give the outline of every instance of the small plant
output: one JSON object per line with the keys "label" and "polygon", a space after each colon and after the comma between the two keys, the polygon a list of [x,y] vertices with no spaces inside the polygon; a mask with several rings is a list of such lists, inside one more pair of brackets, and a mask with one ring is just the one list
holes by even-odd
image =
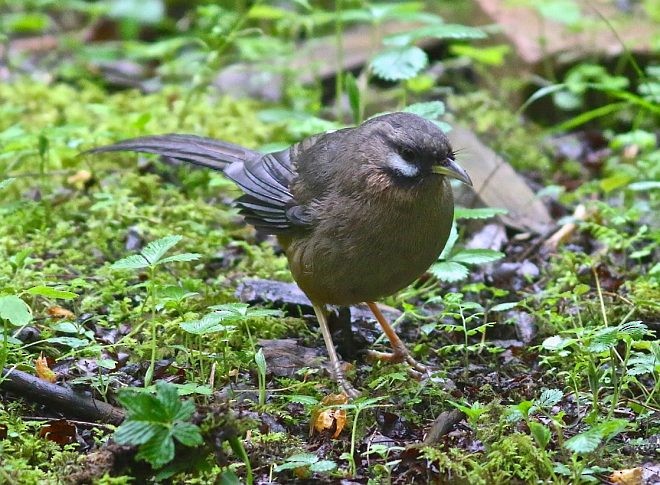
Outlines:
{"label": "small plant", "polygon": [[329,460],[321,460],[315,454],[309,453],[300,453],[288,457],[284,463],[277,465],[274,469],[275,472],[280,472],[286,470],[293,470],[297,478],[307,478],[313,473],[326,473],[334,470],[337,468],[337,464],[333,461]]}
{"label": "small plant", "polygon": [[155,395],[143,390],[129,389],[122,390],[118,397],[119,401],[127,410],[127,416],[124,422],[116,431],[114,437],[117,443],[138,446],[137,458],[145,460],[155,468],[159,468],[173,460],[175,453],[175,440],[185,446],[192,447],[201,445],[203,440],[198,426],[189,422],[196,408],[191,400],[183,401],[179,399],[176,386],[162,381],[156,384],[156,391]]}
{"label": "small plant", "polygon": [[501,259],[505,256],[502,252],[489,249],[467,249],[455,250],[455,246],[458,239],[458,232],[456,226],[456,221],[463,219],[486,219],[502,214],[506,214],[505,210],[493,208],[480,208],[476,209],[456,208],[450,235],[443,251],[439,257],[439,261],[432,265],[428,272],[443,282],[454,282],[463,280],[467,278],[469,274],[469,265],[475,265],[491,263]]}
{"label": "small plant", "polygon": [[28,324],[32,319],[32,313],[30,308],[22,299],[15,295],[5,295],[0,297],[0,320],[3,326],[3,336],[2,347],[0,350],[0,382],[2,379],[2,374],[7,361],[10,336],[10,326],[23,326]]}
{"label": "small plant", "polygon": [[152,305],[151,326],[151,352],[150,365],[145,375],[144,384],[147,388],[152,382],[155,365],[157,346],[157,332],[158,324],[155,318],[155,300],[158,287],[155,281],[155,276],[156,268],[161,265],[174,262],[180,262],[193,261],[199,259],[200,255],[196,253],[183,253],[170,256],[164,257],[167,252],[182,239],[182,236],[176,235],[164,237],[150,243],[141,250],[139,254],[132,255],[115,262],[111,267],[113,269],[129,269],[133,270],[140,269],[147,269],[149,277],[147,283],[147,295],[142,306],[143,312],[148,302]]}

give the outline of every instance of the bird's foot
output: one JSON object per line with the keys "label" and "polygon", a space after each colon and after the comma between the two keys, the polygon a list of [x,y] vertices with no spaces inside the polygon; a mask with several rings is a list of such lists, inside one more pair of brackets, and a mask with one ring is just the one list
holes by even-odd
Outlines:
{"label": "bird's foot", "polygon": [[347,380],[343,379],[339,381],[338,382],[342,390],[349,398],[354,399],[359,397],[360,396],[360,392],[351,385]]}
{"label": "bird's foot", "polygon": [[409,375],[414,378],[419,380],[424,376],[430,374],[430,369],[426,366],[416,361],[410,354],[408,350],[404,348],[405,349],[396,349],[392,352],[382,352],[371,350],[367,350],[367,356],[374,360],[384,361],[394,363],[401,363],[405,362],[409,366],[408,371]]}

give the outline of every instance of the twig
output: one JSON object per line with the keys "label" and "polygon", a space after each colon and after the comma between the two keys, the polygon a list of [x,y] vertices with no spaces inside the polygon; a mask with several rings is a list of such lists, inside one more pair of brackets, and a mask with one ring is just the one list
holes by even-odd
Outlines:
{"label": "twig", "polygon": [[98,421],[113,424],[120,424],[125,417],[124,411],[102,401],[78,393],[71,389],[47,382],[27,373],[13,369],[3,369],[0,379],[0,390],[9,391],[27,400],[46,405],[68,417],[79,418],[89,421]]}

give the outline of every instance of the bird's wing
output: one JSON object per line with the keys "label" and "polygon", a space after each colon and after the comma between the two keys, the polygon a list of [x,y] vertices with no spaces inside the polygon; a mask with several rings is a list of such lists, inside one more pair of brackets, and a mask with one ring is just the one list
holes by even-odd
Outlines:
{"label": "bird's wing", "polygon": [[313,136],[282,151],[265,155],[240,146],[209,138],[192,135],[169,134],[129,139],[114,144],[91,149],[85,153],[98,153],[116,151],[129,151],[151,153],[221,171],[246,193],[236,201],[247,222],[262,230],[274,234],[285,233],[293,227],[309,226],[312,222],[305,208],[296,201],[290,190],[293,181],[296,177],[295,159],[300,153],[316,143],[320,136]]}
{"label": "bird's wing", "polygon": [[292,185],[297,176],[297,170],[296,161],[301,154],[317,143],[324,135],[315,135],[293,145],[285,150],[264,155],[260,158],[247,160],[241,164],[232,164],[225,169],[225,174],[243,190],[246,194],[237,200],[237,204],[245,217],[246,221],[258,228],[276,234],[282,234],[294,227],[303,227],[313,225],[313,220],[305,205],[296,199],[291,190]]}

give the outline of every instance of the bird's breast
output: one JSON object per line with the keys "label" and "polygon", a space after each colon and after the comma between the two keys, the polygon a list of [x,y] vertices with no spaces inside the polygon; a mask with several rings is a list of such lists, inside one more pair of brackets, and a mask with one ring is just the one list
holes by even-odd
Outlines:
{"label": "bird's breast", "polygon": [[346,305],[375,300],[398,291],[413,282],[437,259],[447,241],[453,218],[453,198],[448,181],[441,177],[434,177],[415,188],[391,188],[379,190],[367,190],[358,194],[334,194],[319,202],[317,223],[311,231],[297,237],[284,237],[280,240],[285,248],[293,276],[303,291],[316,303]]}

